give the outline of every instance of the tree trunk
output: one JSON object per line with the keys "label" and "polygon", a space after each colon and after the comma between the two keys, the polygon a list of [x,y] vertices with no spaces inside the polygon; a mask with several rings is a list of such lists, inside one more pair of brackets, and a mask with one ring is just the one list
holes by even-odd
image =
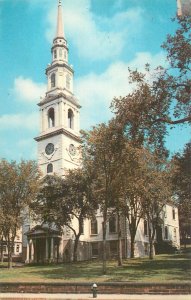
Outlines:
{"label": "tree trunk", "polygon": [[73,258],[73,262],[77,262],[77,255],[78,245],[79,239],[81,234],[79,233],[78,233],[75,238],[74,247]]}
{"label": "tree trunk", "polygon": [[131,236],[131,249],[130,258],[134,258],[135,244],[135,236],[133,236],[135,235]]}
{"label": "tree trunk", "polygon": [[12,246],[11,248],[12,243],[11,246],[9,241],[8,246],[8,267],[9,269],[12,268]]}
{"label": "tree trunk", "polygon": [[149,243],[149,259],[153,259],[154,255],[153,250],[153,242],[152,237]]}
{"label": "tree trunk", "polygon": [[118,212],[118,266],[122,266],[123,262],[122,264],[122,247],[121,232],[121,228],[120,224],[121,226],[120,219],[120,215]]}
{"label": "tree trunk", "polygon": [[153,222],[150,222],[149,218],[147,218],[148,222],[149,239],[149,259],[153,260],[152,259],[154,258],[153,247],[153,243],[155,235],[156,227],[154,226],[157,226],[151,223]]}
{"label": "tree trunk", "polygon": [[106,275],[107,270],[106,269],[106,220],[104,220],[102,224],[103,230],[103,275]]}
{"label": "tree trunk", "polygon": [[3,237],[1,240],[1,263],[3,263],[4,259],[3,246]]}

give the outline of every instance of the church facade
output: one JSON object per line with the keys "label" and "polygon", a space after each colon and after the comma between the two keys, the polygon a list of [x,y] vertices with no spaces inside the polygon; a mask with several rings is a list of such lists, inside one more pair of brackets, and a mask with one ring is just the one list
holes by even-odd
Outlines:
{"label": "church facade", "polygon": [[[57,28],[56,33],[51,50],[52,58],[51,64],[47,66],[46,70],[47,82],[47,91],[45,96],[38,105],[40,110],[40,134],[35,138],[38,148],[38,164],[43,176],[55,173],[60,176],[64,176],[66,170],[71,169],[78,168],[80,164],[80,154],[79,150],[80,144],[80,105],[73,91],[74,72],[72,67],[69,63],[68,47],[63,28],[62,11],[62,5],[61,0],[59,0],[58,7]],[[35,224],[29,219],[28,222],[23,226],[22,251],[23,260],[27,263],[58,262],[71,261],[73,253],[74,237],[71,231],[65,227],[61,233],[57,228],[51,228],[47,225]],[[84,231],[80,239],[78,250],[78,260],[84,260],[102,257],[102,215],[98,209],[96,219],[93,221],[88,219],[84,220]],[[179,248],[179,231],[178,212],[177,208],[167,205],[163,216],[163,224],[161,228],[161,234],[162,240],[171,241]],[[111,258],[116,256],[118,251],[118,226],[117,217],[113,216],[108,222],[107,231],[107,255]],[[148,255],[149,244],[148,235],[148,228],[145,220],[141,220],[137,230],[135,248],[135,256],[143,256]],[[121,236],[123,257],[130,257],[130,235],[127,221],[124,217],[121,221]],[[77,230],[77,224],[74,219],[74,224]]]}

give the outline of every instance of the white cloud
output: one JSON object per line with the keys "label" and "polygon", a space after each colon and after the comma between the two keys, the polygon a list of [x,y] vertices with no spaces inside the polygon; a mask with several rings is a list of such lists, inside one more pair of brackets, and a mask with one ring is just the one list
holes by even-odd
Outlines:
{"label": "white cloud", "polygon": [[[139,30],[142,23],[142,10],[138,8],[128,10],[122,13],[116,13],[113,17],[109,18],[97,16],[91,12],[90,0],[65,0],[63,13],[64,15],[64,22],[66,35],[76,48],[80,57],[92,60],[102,60],[114,58],[120,55],[125,46],[128,42],[128,38],[135,34],[136,31]],[[46,36],[51,43],[54,36],[55,36],[56,22],[56,15],[57,7],[52,8],[52,4],[47,13],[48,28],[46,32]]]}
{"label": "white cloud", "polygon": [[127,63],[119,61],[112,64],[108,67],[106,71],[101,74],[90,73],[90,74],[77,79],[76,82],[76,93],[82,106],[82,127],[88,128],[92,124],[93,119],[95,124],[95,122],[107,121],[108,118],[111,117],[111,113],[109,107],[113,98],[127,95],[132,89],[128,82],[128,75],[129,77],[128,66],[132,69],[137,69],[142,72],[146,63],[150,64],[153,69],[160,64],[164,66],[164,56],[162,52],[152,56],[149,52],[141,52],[136,54],[135,58],[131,61]]}
{"label": "white cloud", "polygon": [[36,83],[32,80],[29,78],[23,78],[22,76],[18,76],[20,77],[15,78],[14,82],[14,86],[13,91],[17,99],[20,100],[28,102],[32,102],[36,103],[39,99],[40,101],[40,96],[43,96],[46,90],[46,85],[41,83]]}
{"label": "white cloud", "polygon": [[0,116],[0,130],[4,131],[6,130],[10,130],[12,131],[16,129],[28,130],[32,130],[33,131],[38,130],[39,125],[37,121],[39,117],[37,113],[26,114],[22,113],[24,114],[7,114]]}

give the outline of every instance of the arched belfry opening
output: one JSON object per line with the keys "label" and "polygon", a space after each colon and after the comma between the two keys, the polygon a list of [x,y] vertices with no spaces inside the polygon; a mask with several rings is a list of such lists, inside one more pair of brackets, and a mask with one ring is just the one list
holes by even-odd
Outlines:
{"label": "arched belfry opening", "polygon": [[55,126],[55,113],[53,108],[50,108],[48,111],[48,127],[50,128]]}
{"label": "arched belfry opening", "polygon": [[51,88],[54,88],[56,85],[56,77],[55,73],[52,73],[51,76]]}
{"label": "arched belfry opening", "polygon": [[74,114],[72,110],[70,109],[68,109],[68,127],[72,129],[74,129]]}

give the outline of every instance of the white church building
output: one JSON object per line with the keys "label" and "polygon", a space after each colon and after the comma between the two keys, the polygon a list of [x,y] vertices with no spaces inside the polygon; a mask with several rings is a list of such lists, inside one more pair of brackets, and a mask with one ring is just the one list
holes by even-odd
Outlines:
{"label": "white church building", "polygon": [[[46,67],[47,83],[47,91],[45,96],[38,104],[40,111],[40,133],[35,139],[38,146],[38,165],[44,177],[47,174],[56,174],[60,176],[64,175],[66,170],[71,169],[78,168],[80,156],[78,149],[80,145],[80,105],[73,92],[74,78],[74,72],[72,67],[69,63],[69,55],[67,41],[64,34],[64,29],[62,17],[62,5],[61,0],[58,1],[58,11],[56,37],[54,38],[51,50],[52,56],[52,62]],[[30,263],[57,262],[72,261],[74,237],[70,230],[66,228],[61,232],[54,228],[39,224],[35,225],[29,222],[23,226],[22,235],[22,248],[19,240],[20,250],[17,252],[18,247],[15,243],[15,254],[22,255],[23,261]],[[84,231],[80,239],[80,243],[78,249],[78,260],[84,260],[102,257],[102,214],[98,211],[94,221],[88,219],[84,220]],[[178,212],[177,208],[167,205],[163,214],[163,224],[161,228],[161,236],[162,240],[170,241],[178,247],[180,246],[179,239],[179,227]],[[143,256],[148,255],[149,244],[148,235],[147,221],[141,220],[137,232],[135,241],[135,256]],[[117,219],[113,217],[108,221],[107,232],[107,255],[111,258],[117,255],[118,241]],[[121,233],[123,257],[130,257],[130,237],[127,220],[124,218],[121,224],[122,234]]]}

